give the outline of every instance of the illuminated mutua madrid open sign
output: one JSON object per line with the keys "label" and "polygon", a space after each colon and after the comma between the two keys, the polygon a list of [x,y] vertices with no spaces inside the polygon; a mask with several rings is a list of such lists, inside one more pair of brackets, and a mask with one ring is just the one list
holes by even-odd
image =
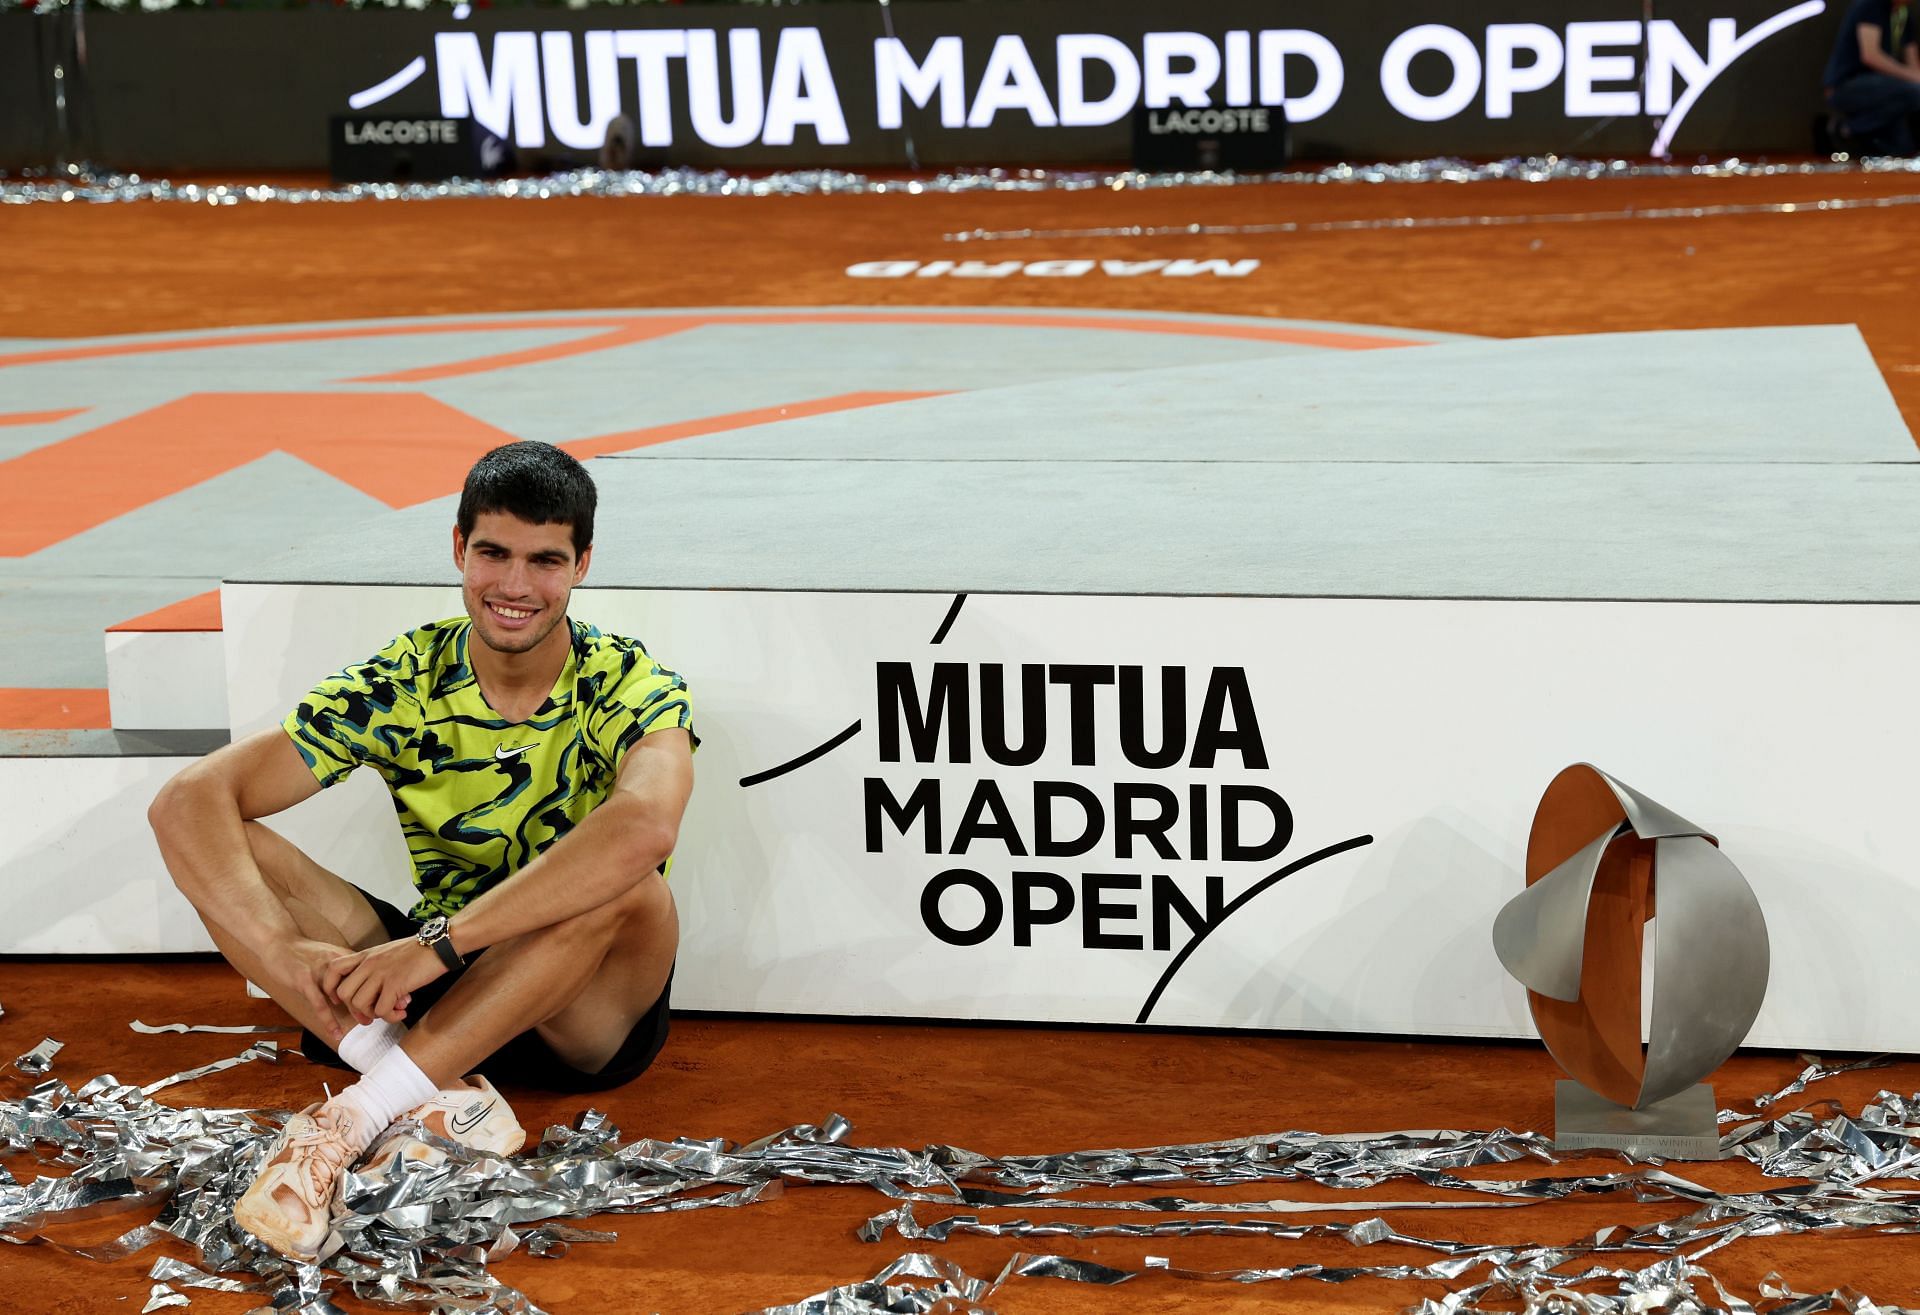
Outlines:
{"label": "illuminated mutua madrid open sign", "polygon": [[[1260,30],[950,34],[854,41],[823,25],[558,30],[440,31],[432,39],[440,114],[467,118],[522,147],[599,148],[614,117],[631,114],[642,146],[666,149],[688,134],[708,148],[837,146],[914,121],[945,130],[1096,128],[1117,123],[1139,109],[1181,115],[1193,110],[1282,109],[1292,124],[1312,123],[1357,96],[1410,123],[1511,119],[1519,102],[1572,121],[1623,115],[1665,116],[1662,148],[1705,88],[1768,37],[1825,11],[1823,0],[1807,0],[1749,23],[1724,15],[1694,16],[1686,29],[1667,18],[1494,22],[1471,26],[1411,22],[1397,33],[1338,38],[1309,26]],[[390,78],[351,97],[353,109],[365,109],[427,74],[423,55]]]}

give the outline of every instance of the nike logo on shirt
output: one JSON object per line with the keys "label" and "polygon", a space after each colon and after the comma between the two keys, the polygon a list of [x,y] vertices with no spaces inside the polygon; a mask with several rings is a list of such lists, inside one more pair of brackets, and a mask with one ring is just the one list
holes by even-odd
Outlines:
{"label": "nike logo on shirt", "polygon": [[509,750],[502,747],[496,747],[493,754],[497,761],[508,761],[528,751],[535,746],[528,744]]}

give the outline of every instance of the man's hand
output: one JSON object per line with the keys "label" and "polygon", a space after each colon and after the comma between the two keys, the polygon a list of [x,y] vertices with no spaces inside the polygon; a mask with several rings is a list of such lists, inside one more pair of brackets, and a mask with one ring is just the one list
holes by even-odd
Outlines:
{"label": "man's hand", "polygon": [[322,981],[327,996],[363,1024],[377,1019],[395,1023],[404,1022],[406,1008],[413,991],[443,975],[445,968],[433,950],[413,937],[404,937],[358,952],[334,957],[325,970]]}
{"label": "man's hand", "polygon": [[262,961],[269,963],[279,957],[286,965],[287,978],[295,993],[307,1001],[317,1017],[331,1027],[332,1033],[322,1038],[330,1045],[337,1045],[353,1020],[334,1000],[326,978],[329,967],[341,956],[342,947],[326,942],[302,939],[294,942]]}

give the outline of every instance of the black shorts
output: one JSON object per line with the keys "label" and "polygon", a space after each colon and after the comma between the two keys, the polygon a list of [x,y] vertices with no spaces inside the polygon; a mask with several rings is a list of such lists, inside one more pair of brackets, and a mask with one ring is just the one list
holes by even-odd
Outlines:
{"label": "black shorts", "polygon": [[[476,1067],[493,1083],[565,1092],[589,1092],[622,1086],[647,1070],[663,1046],[669,1033],[672,971],[656,1002],[636,1023],[616,1053],[600,1071],[591,1073],[575,1068],[559,1056],[535,1029],[518,1034]],[[390,940],[414,935],[421,924],[381,898],[360,891],[380,920]],[[465,968],[450,971],[413,993],[407,1011],[407,1024],[416,1023],[460,977]],[[324,1041],[303,1028],[301,1050],[308,1060],[341,1068],[349,1067]],[[466,956],[469,963],[485,950],[478,950]]]}

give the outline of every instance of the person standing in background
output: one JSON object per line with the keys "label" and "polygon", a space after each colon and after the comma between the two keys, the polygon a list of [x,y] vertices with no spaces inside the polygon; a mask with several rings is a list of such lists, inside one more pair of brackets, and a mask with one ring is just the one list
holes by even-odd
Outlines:
{"label": "person standing in background", "polygon": [[1914,118],[1920,114],[1920,15],[1911,0],[1852,0],[1843,18],[1823,79],[1830,105],[1862,154],[1915,155],[1916,149]]}

